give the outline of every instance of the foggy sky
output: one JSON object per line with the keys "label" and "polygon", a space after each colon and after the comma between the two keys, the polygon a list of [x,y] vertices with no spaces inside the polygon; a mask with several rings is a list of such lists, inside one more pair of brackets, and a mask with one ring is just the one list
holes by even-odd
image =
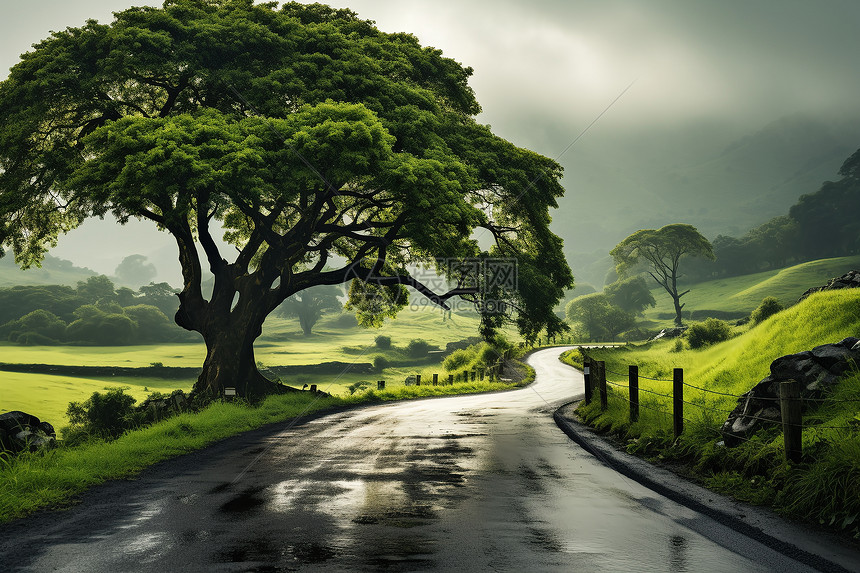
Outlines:
{"label": "foggy sky", "polygon": [[[638,161],[652,165],[677,165],[703,148],[717,148],[782,116],[798,113],[835,117],[854,113],[860,82],[856,61],[860,46],[856,25],[860,20],[860,2],[832,0],[814,2],[795,0],[649,0],[536,1],[494,0],[338,0],[331,5],[351,8],[386,32],[413,32],[424,45],[434,46],[475,71],[471,83],[483,108],[479,120],[510,141],[559,160],[566,169],[564,184],[569,193],[563,209],[575,209],[576,201],[600,190],[576,176],[584,161],[603,161],[610,171],[614,161]],[[53,30],[80,25],[88,18],[109,21],[111,11],[150,2],[122,0],[0,0],[0,78],[21,54]],[[53,254],[110,274],[124,255],[175,249],[169,236],[152,231],[146,222],[104,238],[113,223],[89,224],[61,239]],[[633,86],[574,147],[562,155],[562,150],[632,82]],[[555,227],[570,223],[574,213],[554,213]]]}

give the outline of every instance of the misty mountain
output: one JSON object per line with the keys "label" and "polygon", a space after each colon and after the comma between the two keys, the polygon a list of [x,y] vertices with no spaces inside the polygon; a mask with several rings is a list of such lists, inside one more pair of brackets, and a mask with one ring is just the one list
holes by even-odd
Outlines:
{"label": "misty mountain", "polygon": [[665,172],[664,179],[656,181],[665,191],[665,198],[677,207],[679,213],[685,212],[702,233],[711,238],[718,234],[741,235],[752,227],[781,214],[802,195],[815,192],[824,181],[838,179],[837,172],[844,160],[860,147],[860,122],[855,121],[837,124],[795,114],[770,124],[759,131],[733,142],[717,157],[701,164]]}
{"label": "misty mountain", "polygon": [[[838,121],[797,114],[770,123],[741,136],[731,135],[717,126],[701,125],[692,130],[639,136],[613,145],[609,141],[580,153],[573,165],[568,165],[565,180],[568,191],[555,215],[554,231],[562,237],[577,281],[585,280],[599,289],[611,262],[605,258],[614,245],[634,231],[679,222],[692,224],[711,240],[718,235],[740,236],[750,229],[776,216],[785,214],[801,195],[816,192],[824,181],[839,179],[837,172],[844,160],[860,147],[860,119]],[[674,158],[673,164],[667,165],[666,158]]]}

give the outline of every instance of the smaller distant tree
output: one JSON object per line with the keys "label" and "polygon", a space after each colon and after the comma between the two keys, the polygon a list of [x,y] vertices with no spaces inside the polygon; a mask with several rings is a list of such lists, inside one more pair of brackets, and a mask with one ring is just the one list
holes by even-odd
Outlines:
{"label": "smaller distant tree", "polygon": [[117,303],[122,307],[126,307],[136,305],[140,302],[137,298],[137,293],[133,289],[126,287],[121,287],[117,289],[115,294]]}
{"label": "smaller distant tree", "polygon": [[151,263],[147,262],[147,257],[139,254],[134,254],[125,257],[115,269],[115,274],[120,283],[131,286],[138,287],[149,283],[157,276],[157,268]]}
{"label": "smaller distant tree", "polygon": [[298,318],[304,336],[311,336],[313,327],[325,313],[329,311],[342,309],[343,305],[337,296],[342,292],[336,286],[321,286],[297,293],[283,302],[277,312],[283,316]]}
{"label": "smaller distant tree", "polygon": [[604,327],[608,335],[610,340],[617,339],[618,335],[633,328],[636,324],[635,316],[631,313],[619,307],[610,304],[608,311],[604,320]]}
{"label": "smaller distant tree", "polygon": [[98,302],[114,301],[116,296],[114,283],[105,275],[90,276],[86,281],[78,281],[77,286],[77,292],[80,298],[85,302],[89,304],[94,304]]}
{"label": "smaller distant tree", "polygon": [[140,304],[124,308],[123,313],[135,323],[134,336],[134,342],[138,344],[154,343],[173,340],[184,336],[186,332],[178,328],[161,310],[154,306]]}
{"label": "smaller distant tree", "polygon": [[590,340],[600,341],[617,336],[621,332],[631,329],[635,324],[635,318],[631,313],[611,304],[606,294],[602,293],[594,293],[576,298],[569,303],[566,308],[566,316],[568,321],[572,323],[578,323]]}
{"label": "smaller distant tree", "polygon": [[175,289],[165,282],[159,283],[150,283],[139,288],[141,296],[137,303],[151,305],[157,307],[167,316],[171,318],[175,314],[179,307],[179,299],[177,295],[179,291]]}
{"label": "smaller distant tree", "polygon": [[638,275],[619,280],[607,286],[604,290],[611,304],[633,315],[639,315],[647,308],[656,306],[656,301],[647,286],[644,277]]}
{"label": "smaller distant tree", "polygon": [[55,344],[63,339],[66,325],[59,317],[46,310],[38,309],[27,314],[18,319],[9,322],[0,327],[0,336],[4,336],[10,341],[28,344],[27,340],[32,339],[34,333],[42,340]]}
{"label": "smaller distant tree", "polygon": [[67,326],[65,333],[66,339],[73,343],[99,345],[103,346],[128,344],[132,342],[137,324],[131,318],[118,312],[105,311],[94,305],[85,305],[77,309],[74,313],[77,318]]}
{"label": "smaller distant tree", "polygon": [[610,253],[616,263],[616,269],[619,276],[624,276],[644,263],[648,274],[667,291],[672,298],[676,312],[675,323],[678,327],[682,326],[682,309],[685,305],[680,303],[680,298],[691,291],[679,292],[677,283],[680,276],[679,267],[681,259],[685,257],[700,257],[712,260],[715,258],[710,242],[692,226],[687,224],[671,224],[657,230],[649,229],[637,231],[620,242]]}

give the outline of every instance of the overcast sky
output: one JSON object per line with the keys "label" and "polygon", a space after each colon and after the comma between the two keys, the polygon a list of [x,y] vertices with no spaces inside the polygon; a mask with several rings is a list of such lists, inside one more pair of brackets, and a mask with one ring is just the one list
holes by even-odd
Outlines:
{"label": "overcast sky", "polygon": [[[510,0],[341,0],[331,4],[354,9],[363,18],[374,20],[382,30],[413,32],[423,44],[441,48],[445,54],[474,69],[472,85],[484,110],[479,120],[492,125],[495,132],[517,144],[559,159],[568,171],[564,183],[572,196],[589,190],[575,186],[576,157],[587,157],[589,146],[629,145],[633,140],[652,161],[672,161],[668,154],[661,158],[658,138],[699,125],[721,125],[728,137],[743,134],[746,125],[761,125],[790,113],[839,114],[855,108],[860,86],[857,58],[860,53],[860,2],[853,0],[647,0],[542,0],[526,2]],[[22,52],[54,30],[81,25],[88,17],[108,22],[111,12],[142,3],[125,0],[0,0],[0,68],[3,78]],[[145,250],[137,233],[119,233],[110,251],[91,249],[96,231],[103,234],[105,226],[90,225],[64,238],[54,253],[104,272],[111,272],[123,255],[172,247],[169,237],[147,238]],[[562,155],[563,149],[633,81],[633,85],[575,146]],[[641,145],[652,137],[654,145]]]}

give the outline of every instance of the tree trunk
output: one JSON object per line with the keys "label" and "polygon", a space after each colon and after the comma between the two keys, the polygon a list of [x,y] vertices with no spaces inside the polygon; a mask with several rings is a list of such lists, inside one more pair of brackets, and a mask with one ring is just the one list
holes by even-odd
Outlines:
{"label": "tree trunk", "polygon": [[680,297],[676,294],[672,294],[675,310],[676,315],[675,318],[675,324],[678,328],[682,327],[682,309],[683,305],[680,304]]}
{"label": "tree trunk", "polygon": [[253,342],[260,334],[261,328],[246,324],[239,327],[233,325],[221,327],[207,328],[203,335],[207,348],[207,354],[202,371],[194,387],[194,391],[213,398],[223,397],[225,388],[234,388],[237,396],[253,401],[274,393],[280,393],[291,389],[266,379],[257,369],[254,354]]}
{"label": "tree trunk", "polygon": [[312,328],[315,322],[309,317],[300,315],[299,320],[302,331],[305,337],[310,337],[312,334]]}

